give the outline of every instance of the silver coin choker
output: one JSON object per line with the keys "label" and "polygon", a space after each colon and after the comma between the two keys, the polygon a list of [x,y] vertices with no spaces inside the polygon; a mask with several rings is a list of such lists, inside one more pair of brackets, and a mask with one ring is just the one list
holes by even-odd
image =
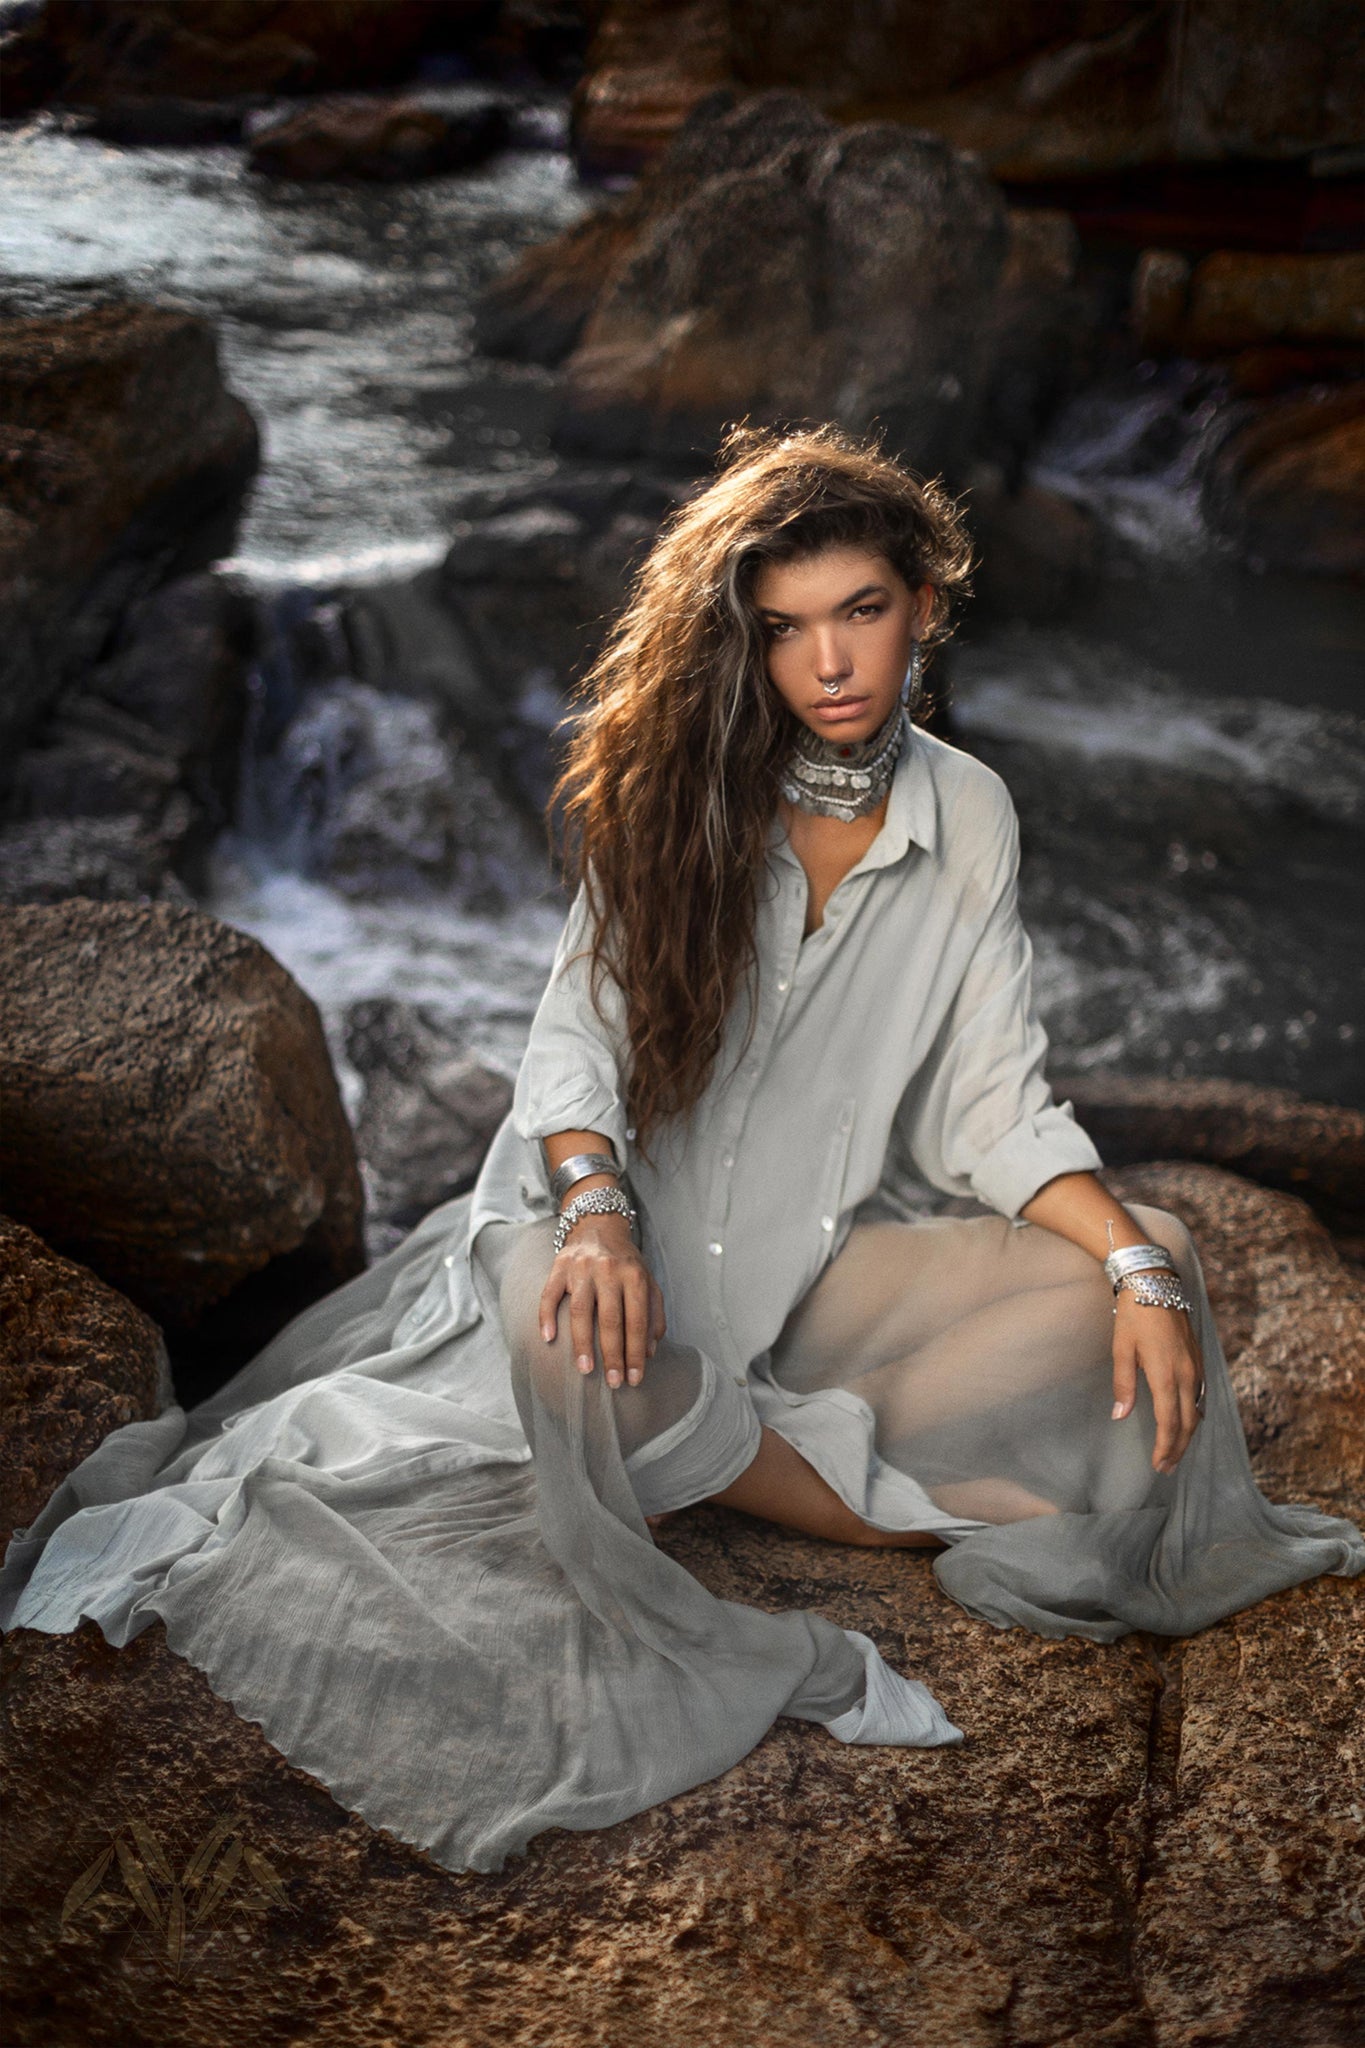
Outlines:
{"label": "silver coin choker", "polygon": [[790,755],[784,765],[779,786],[782,797],[800,810],[849,822],[876,809],[889,789],[904,739],[903,709],[898,702],[879,731],[866,741],[851,743],[825,740],[803,723],[798,723]]}

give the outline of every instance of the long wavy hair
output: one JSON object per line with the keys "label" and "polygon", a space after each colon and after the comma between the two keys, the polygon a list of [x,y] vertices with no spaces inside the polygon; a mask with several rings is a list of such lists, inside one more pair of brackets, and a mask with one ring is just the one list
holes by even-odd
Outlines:
{"label": "long wavy hair", "polygon": [[660,1124],[691,1111],[709,1084],[733,1000],[754,969],[758,883],[795,721],[767,675],[765,638],[752,597],[758,570],[838,546],[859,546],[887,558],[911,589],[931,583],[935,599],[921,646],[925,655],[947,636],[951,600],[965,590],[971,551],[958,511],[939,484],[918,479],[870,442],[826,426],[789,432],[735,428],[724,439],[716,478],[669,517],[641,566],[606,643],[574,693],[578,717],[549,808],[561,818],[566,879],[585,884],[592,929],[590,989],[600,1015],[602,978],[610,974],[622,991],[629,1048],[628,1097],[637,1145],[644,1154]]}

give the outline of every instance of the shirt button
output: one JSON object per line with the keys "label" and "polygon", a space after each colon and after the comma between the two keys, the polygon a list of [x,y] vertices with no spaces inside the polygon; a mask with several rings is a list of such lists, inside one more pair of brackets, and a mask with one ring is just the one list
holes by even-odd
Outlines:
{"label": "shirt button", "polygon": [[712,1255],[719,1256],[723,1253],[723,1247],[720,1241],[712,1241],[708,1246],[708,1250]]}
{"label": "shirt button", "polygon": [[826,1232],[832,1232],[834,1228],[834,1217],[827,1215],[821,1218],[821,1228]]}
{"label": "shirt button", "polygon": [[627,1139],[633,1141],[636,1136],[636,1131],[635,1127],[627,1127],[625,1134]]}
{"label": "shirt button", "polygon": [[728,1170],[733,1168],[734,1162],[734,1155],[731,1153],[726,1153],[723,1157],[723,1167]]}
{"label": "shirt button", "polygon": [[786,992],[789,986],[789,981],[785,978],[778,980],[776,985],[779,992]]}
{"label": "shirt button", "polygon": [[445,1255],[443,1259],[443,1263],[446,1268],[452,1268],[455,1262],[455,1258],[453,1254]]}

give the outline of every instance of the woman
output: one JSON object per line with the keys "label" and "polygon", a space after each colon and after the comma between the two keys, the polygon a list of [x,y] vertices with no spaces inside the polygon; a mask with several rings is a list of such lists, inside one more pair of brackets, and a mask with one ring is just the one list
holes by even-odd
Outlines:
{"label": "woman", "polygon": [[[773,1616],[714,1598],[652,1542],[649,1521],[705,1499],[847,1544],[938,1545],[933,1571],[948,1596],[995,1625],[1108,1641],[1133,1628],[1183,1634],[1302,1578],[1365,1571],[1365,1541],[1351,1522],[1264,1500],[1255,1485],[1196,1255],[1176,1218],[1107,1196],[1092,1143],[1048,1092],[1016,899],[1017,821],[997,776],[910,723],[920,666],[965,578],[967,546],[950,505],[875,452],[830,431],[732,437],[721,472],[664,530],[592,675],[560,791],[576,895],[505,1120],[471,1194],[438,1209],[374,1269],[306,1312],[210,1400],[114,1431],[11,1544],[0,1579],[0,1621],[60,1631],[91,1615],[115,1644],[162,1617],[170,1645],[344,1804],[455,1868],[493,1869],[545,1826],[600,1827],[717,1774],[744,1755],[780,1714],[819,1722],[843,1741],[938,1745],[964,1739],[922,1684],[889,1671],[868,1639],[806,1612]],[[979,1213],[914,1219],[896,1195],[905,1164]]]}

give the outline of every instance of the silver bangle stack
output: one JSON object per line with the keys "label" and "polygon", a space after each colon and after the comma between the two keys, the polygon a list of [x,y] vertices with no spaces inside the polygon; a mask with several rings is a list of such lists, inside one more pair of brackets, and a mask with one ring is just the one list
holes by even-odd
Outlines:
{"label": "silver bangle stack", "polygon": [[578,1180],[601,1173],[610,1173],[619,1180],[624,1178],[622,1169],[617,1163],[613,1155],[585,1153],[569,1157],[554,1171],[550,1183],[551,1196],[557,1208],[568,1191]]}
{"label": "silver bangle stack", "polygon": [[626,1195],[619,1189],[594,1188],[572,1198],[561,1213],[556,1224],[553,1245],[556,1256],[561,1252],[572,1228],[584,1215],[620,1213],[626,1216],[633,1238],[636,1238],[637,1212]]}
{"label": "silver bangle stack", "polygon": [[1104,1271],[1112,1286],[1116,1302],[1120,1290],[1126,1288],[1138,1304],[1180,1309],[1192,1315],[1194,1306],[1183,1290],[1170,1253],[1160,1246],[1146,1244],[1118,1248],[1104,1260]]}

